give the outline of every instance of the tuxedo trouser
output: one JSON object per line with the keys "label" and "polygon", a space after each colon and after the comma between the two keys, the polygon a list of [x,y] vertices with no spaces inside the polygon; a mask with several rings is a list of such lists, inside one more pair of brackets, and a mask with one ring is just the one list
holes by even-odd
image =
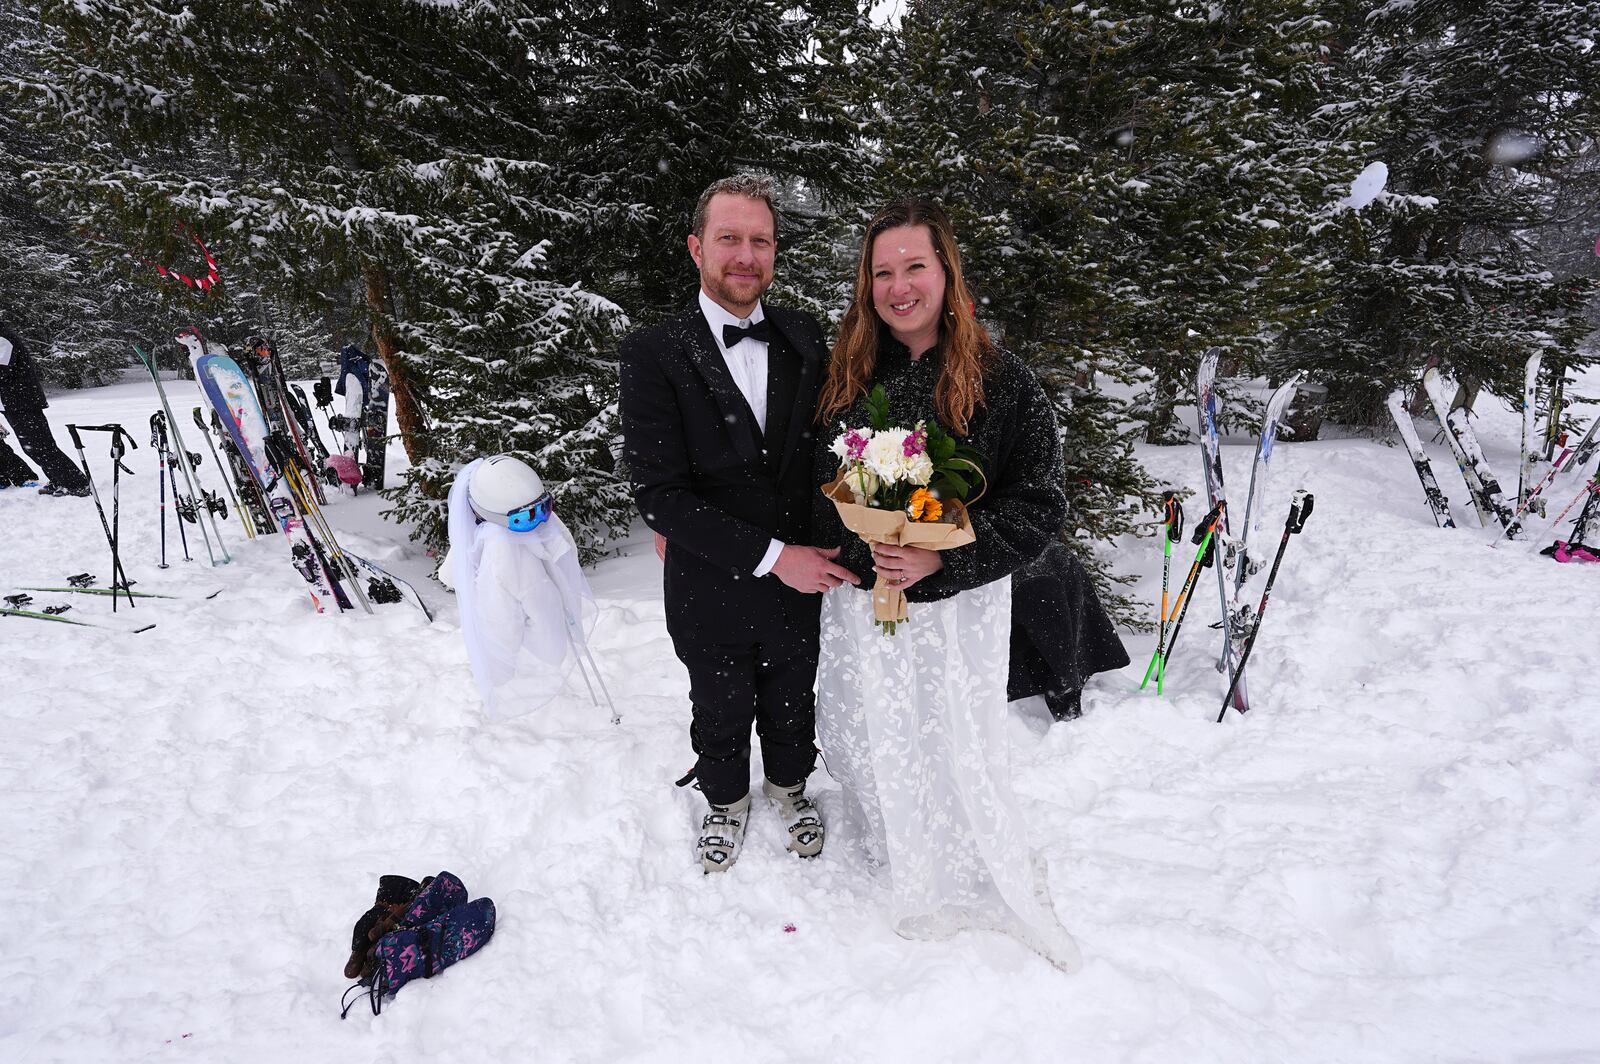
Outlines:
{"label": "tuxedo trouser", "polygon": [[815,681],[818,658],[816,635],[779,642],[720,644],[675,641],[675,650],[689,671],[693,718],[690,730],[691,745],[698,756],[695,773],[702,791],[710,803],[723,806],[737,801],[750,791],[750,741],[752,722],[760,741],[765,777],[775,785],[790,788],[807,780],[815,765]]}
{"label": "tuxedo trouser", "polygon": [[[66,488],[87,488],[87,483],[82,472],[56,445],[43,409],[30,408],[8,409],[0,414],[6,419],[23,451],[40,469],[50,482]],[[5,478],[14,480],[31,479],[31,475],[19,478],[11,460],[0,458],[6,470]],[[26,469],[18,459],[16,465]]]}
{"label": "tuxedo trouser", "polygon": [[38,476],[30,466],[7,445],[7,438],[0,435],[0,486],[16,486],[31,481],[37,480]]}

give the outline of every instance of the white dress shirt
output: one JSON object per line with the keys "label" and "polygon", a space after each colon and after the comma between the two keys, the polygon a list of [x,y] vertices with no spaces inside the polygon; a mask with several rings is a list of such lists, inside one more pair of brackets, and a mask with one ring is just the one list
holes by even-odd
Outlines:
{"label": "white dress shirt", "polygon": [[[768,344],[747,336],[731,347],[724,346],[723,325],[734,325],[743,328],[764,320],[764,310],[759,302],[748,318],[741,320],[717,303],[703,289],[698,293],[699,306],[731,376],[755,417],[758,427],[765,433],[767,416]],[[770,572],[785,544],[774,537],[754,575],[760,577]]]}

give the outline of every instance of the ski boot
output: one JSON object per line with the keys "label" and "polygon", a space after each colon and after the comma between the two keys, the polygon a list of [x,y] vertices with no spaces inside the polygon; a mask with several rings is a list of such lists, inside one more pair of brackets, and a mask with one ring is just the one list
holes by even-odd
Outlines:
{"label": "ski boot", "polygon": [[91,488],[86,484],[68,487],[51,481],[39,489],[39,494],[47,496],[61,496],[86,497],[91,494]]}
{"label": "ski boot", "polygon": [[774,804],[787,829],[788,837],[787,849],[803,858],[814,857],[821,852],[825,839],[825,827],[818,808],[805,794],[805,782],[786,788],[777,786],[769,780],[763,780],[763,792]]}
{"label": "ski boot", "polygon": [[748,792],[742,799],[725,806],[711,805],[701,824],[701,835],[697,841],[696,854],[705,873],[724,871],[735,862],[744,839],[750,804],[750,796]]}

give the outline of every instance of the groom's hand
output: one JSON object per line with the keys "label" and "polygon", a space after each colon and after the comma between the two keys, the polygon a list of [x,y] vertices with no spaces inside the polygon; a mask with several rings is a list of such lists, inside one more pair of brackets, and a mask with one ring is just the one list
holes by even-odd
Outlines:
{"label": "groom's hand", "polygon": [[665,537],[659,533],[654,533],[654,539],[655,551],[659,559],[664,563],[667,541]]}
{"label": "groom's hand", "polygon": [[850,570],[833,562],[840,552],[840,548],[825,549],[807,546],[784,545],[770,572],[794,590],[808,593],[821,593],[845,583],[859,584],[859,578]]}

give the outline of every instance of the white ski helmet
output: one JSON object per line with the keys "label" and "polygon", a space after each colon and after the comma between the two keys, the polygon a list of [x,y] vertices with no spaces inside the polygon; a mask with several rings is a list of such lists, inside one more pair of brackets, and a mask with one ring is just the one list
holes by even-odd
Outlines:
{"label": "white ski helmet", "polygon": [[551,498],[537,473],[524,462],[510,454],[500,454],[484,460],[473,473],[468,489],[468,499],[474,513],[482,520],[518,531],[532,531],[547,520],[551,512]]}

